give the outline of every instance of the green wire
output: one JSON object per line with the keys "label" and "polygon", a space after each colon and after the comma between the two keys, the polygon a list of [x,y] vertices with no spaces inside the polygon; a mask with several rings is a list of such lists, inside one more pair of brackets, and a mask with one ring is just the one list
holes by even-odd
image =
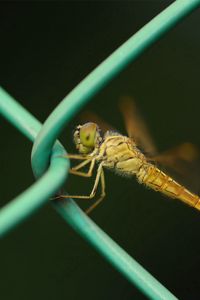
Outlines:
{"label": "green wire", "polygon": [[104,232],[90,219],[83,213],[73,200],[70,199],[69,201],[63,200],[58,202],[54,205],[56,209],[67,222],[85,239],[117,269],[132,283],[138,287],[148,298],[156,300],[177,300],[177,298],[170,292],[138,263]]}
{"label": "green wire", "polygon": [[[175,300],[176,298],[150,274],[131,257],[92,221],[80,209],[72,199],[53,202],[54,207],[71,226],[73,228],[94,247],[116,268],[131,282],[137,286],[142,292],[152,299],[159,300],[163,299],[170,300]],[[8,232],[25,219],[48,200],[48,199],[63,183],[66,179],[68,160],[59,157],[66,153],[61,144],[57,142],[53,148],[50,166],[48,170],[40,179],[24,192],[9,203],[0,210],[0,237],[4,236]],[[5,117],[27,137],[32,141],[36,137],[41,125],[33,116],[22,107],[6,92],[0,87],[0,106],[2,115]]]}
{"label": "green wire", "polygon": [[[80,83],[61,103],[48,118],[41,130],[35,141],[32,154],[32,164],[34,172],[36,176],[42,176],[37,182],[0,211],[0,234],[3,235],[14,226],[24,219],[42,204],[46,202],[49,196],[53,194],[63,183],[65,179],[69,165],[67,160],[57,156],[65,151],[58,142],[53,146],[62,129],[78,110],[95,94],[106,84],[132,61],[138,57],[142,52],[162,35],[196,7],[200,4],[200,0],[177,0],[160,14],[147,24],[125,43],[120,47]],[[142,291],[146,295],[152,299],[162,299],[171,300],[176,298],[122,249],[87,217],[81,211],[73,201],[60,201],[54,204],[56,208],[66,221],[80,234],[96,248],[114,266]],[[39,130],[38,122],[28,113],[24,122],[20,115],[20,108],[11,97],[2,90],[0,92],[0,105],[1,113],[14,125],[28,137],[34,140]],[[5,102],[9,98],[13,105],[10,110]],[[17,105],[19,114],[16,118],[15,112]],[[22,115],[27,113],[22,108]],[[52,152],[51,162],[49,167],[50,156]],[[48,171],[44,174],[49,165]]]}
{"label": "green wire", "polygon": [[44,123],[44,125],[35,142],[32,153],[32,165],[34,173],[37,177],[44,173],[48,166],[51,150],[55,140],[57,139],[61,131],[71,118],[83,107],[98,91],[131,62],[135,60],[144,50],[152,44],[162,35],[200,4],[200,0],[177,0],[149,22],[115,51],[103,62],[71,91],[55,109]]}
{"label": "green wire", "polygon": [[[66,154],[66,152],[60,143],[57,142],[53,149],[53,152],[50,169],[42,176],[40,180],[35,183],[29,188],[6,205],[0,210],[0,237],[4,236],[8,232],[25,219],[40,207],[48,201],[48,200],[59,188],[66,181],[69,164],[68,160],[58,157]],[[41,128],[41,123],[19,104],[5,91],[0,86],[0,112],[3,116],[29,139],[33,142]]]}

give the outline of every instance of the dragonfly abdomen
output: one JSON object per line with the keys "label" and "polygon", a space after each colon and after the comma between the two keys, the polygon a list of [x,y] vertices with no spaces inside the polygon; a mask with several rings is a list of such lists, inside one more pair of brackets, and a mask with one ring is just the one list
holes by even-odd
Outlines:
{"label": "dragonfly abdomen", "polygon": [[196,208],[196,209],[200,210],[200,198],[199,196],[194,194],[159,169],[151,164],[144,164],[146,165],[142,166],[137,176],[140,183],[144,183],[147,187],[149,187],[166,195],[171,198],[175,198],[180,200],[191,206]]}

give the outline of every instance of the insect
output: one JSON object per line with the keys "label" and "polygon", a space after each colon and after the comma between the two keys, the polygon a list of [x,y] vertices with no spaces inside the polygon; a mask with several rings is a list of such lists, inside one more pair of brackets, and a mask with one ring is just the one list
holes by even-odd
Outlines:
{"label": "insect", "polygon": [[[90,122],[77,126],[74,135],[74,141],[79,154],[68,154],[67,158],[82,161],[77,165],[69,170],[71,174],[91,178],[96,162],[98,166],[95,181],[91,192],[89,196],[79,195],[60,195],[56,198],[66,198],[91,199],[95,196],[99,182],[101,185],[101,195],[91,207],[85,213],[90,213],[103,199],[106,195],[105,190],[105,185],[104,168],[110,169],[114,170],[117,174],[129,177],[136,177],[139,183],[143,184],[148,187],[160,192],[171,198],[176,198],[193,207],[200,211],[200,197],[189,190],[186,187],[175,180],[169,175],[160,169],[157,165],[159,163],[166,165],[173,166],[176,170],[176,162],[174,157],[187,161],[193,160],[197,156],[197,152],[195,148],[192,144],[186,143],[164,153],[159,155],[149,134],[147,128],[134,103],[131,98],[125,97],[121,102],[120,107],[129,137],[122,135],[114,130],[106,130],[109,126],[95,115],[91,117],[99,122],[106,131],[104,135],[101,135],[99,126],[94,122]],[[139,144],[148,154],[146,157],[138,147]],[[87,172],[81,171],[86,165],[90,165]]]}

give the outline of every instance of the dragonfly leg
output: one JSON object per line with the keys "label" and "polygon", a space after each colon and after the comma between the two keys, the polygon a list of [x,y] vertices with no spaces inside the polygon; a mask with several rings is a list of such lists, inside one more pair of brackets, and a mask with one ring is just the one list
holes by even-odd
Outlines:
{"label": "dragonfly leg", "polygon": [[80,163],[74,167],[70,168],[75,171],[81,169],[82,168],[91,162],[91,159],[86,159],[88,160],[85,160]]}
{"label": "dragonfly leg", "polygon": [[90,206],[85,212],[87,214],[91,213],[92,210],[97,207],[97,204],[98,206],[100,202],[101,203],[104,198],[106,194],[105,193],[105,180],[103,168],[102,167],[101,176],[101,194],[99,198],[95,201],[95,203]]}
{"label": "dragonfly leg", "polygon": [[[77,154],[68,154],[66,155],[61,157],[72,159],[79,160],[83,160],[83,162],[82,162],[76,166],[71,168],[69,172],[72,174],[79,176],[86,177],[90,177],[92,176],[92,172],[95,164],[95,159],[94,159],[90,156],[81,155]],[[89,168],[88,172],[83,172],[77,171],[86,165],[90,163],[91,161],[91,164]]]}
{"label": "dragonfly leg", "polygon": [[91,159],[91,156],[84,155],[78,154],[66,154],[68,155],[64,155],[60,157],[71,159],[80,160],[84,160]]}
{"label": "dragonfly leg", "polygon": [[100,181],[102,170],[103,172],[102,164],[100,164],[98,168],[97,173],[93,187],[92,191],[91,191],[90,195],[60,195],[54,198],[55,199],[62,198],[66,198],[83,199],[91,199],[95,196],[96,192],[99,182],[99,179]]}
{"label": "dragonfly leg", "polygon": [[[70,169],[70,173],[78,176],[87,177],[91,177],[92,175],[92,174],[94,167],[95,163],[95,159],[89,159],[87,160],[86,160],[74,167]],[[86,165],[89,164],[90,162],[90,166],[88,171],[86,172],[77,171]]]}
{"label": "dragonfly leg", "polygon": [[[95,165],[95,159],[90,159],[86,160],[74,167],[69,170],[70,173],[78,176],[87,177],[91,177],[92,175],[93,170]],[[90,166],[88,172],[84,172],[76,171],[88,164],[89,162],[90,164]],[[50,199],[50,200],[54,200],[59,198],[63,196],[57,195],[59,196],[56,196]],[[67,198],[74,198],[72,197],[76,198],[74,196],[70,196],[68,197],[64,197]]]}

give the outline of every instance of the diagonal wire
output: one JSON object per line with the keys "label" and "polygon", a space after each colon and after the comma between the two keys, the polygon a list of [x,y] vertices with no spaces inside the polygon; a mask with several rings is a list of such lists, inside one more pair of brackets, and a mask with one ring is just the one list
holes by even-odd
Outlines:
{"label": "diagonal wire", "polygon": [[[146,25],[124,44],[120,47],[106,60],[81,82],[61,103],[48,118],[35,142],[32,155],[33,161],[33,169],[36,176],[42,176],[35,185],[37,187],[42,182],[40,189],[44,188],[43,179],[54,172],[54,160],[56,165],[60,165],[62,175],[57,182],[57,186],[61,185],[66,174],[68,165],[67,161],[55,157],[54,153],[58,153],[64,151],[62,147],[57,143],[53,146],[55,141],[63,127],[76,112],[96,93],[115,76],[149,46],[187,14],[200,4],[200,0],[177,0],[159,15]],[[84,215],[73,201],[69,200],[55,203],[56,208],[70,225],[96,248],[100,252],[123,274],[133,283],[146,295],[152,299],[177,299],[164,287],[146,271],[133,259],[96,226],[88,217]],[[42,203],[46,201],[45,196],[45,188],[41,198],[37,193],[33,195],[33,190],[30,188],[18,199],[11,203],[6,211],[4,207],[0,213],[0,223],[5,213],[11,217],[12,205],[18,204],[18,208],[23,210],[23,206],[19,206],[21,200],[25,205],[27,200],[31,200],[38,205],[32,204],[32,211],[39,206],[40,200],[34,198],[40,198]],[[15,207],[15,220],[14,225],[8,226],[8,222],[13,223],[11,219],[7,220],[7,229],[4,230],[4,234],[21,220],[31,213],[31,209],[26,211],[16,220],[17,213]],[[50,166],[47,172],[43,175],[49,164],[52,147],[53,147],[53,155]],[[17,126],[24,134],[31,128],[28,126],[23,131],[19,128],[24,125],[22,121],[22,125]],[[6,110],[6,106],[0,101],[0,109]],[[6,99],[5,93],[1,91],[0,99]],[[13,123],[18,123],[19,119],[17,117]],[[66,164],[66,168],[64,171],[64,164]],[[55,191],[52,187],[51,192]],[[50,196],[47,192],[46,197]],[[18,214],[22,213],[18,210]],[[54,173],[54,176],[59,174]]]}
{"label": "diagonal wire", "polygon": [[76,113],[101,89],[115,76],[127,66],[131,62],[135,60],[145,49],[151,45],[163,35],[185,16],[198,6],[200,5],[200,0],[177,0],[150,21],[116,50],[72,90],[54,110],[46,120],[40,133],[35,141],[32,153],[32,165],[35,176],[41,176],[48,166],[51,150],[54,143],[63,128],[74,115]]}
{"label": "diagonal wire", "polygon": [[[145,294],[151,299],[158,300],[164,299],[169,300],[176,300],[177,298],[171,294],[168,290],[118,245],[92,221],[89,217],[84,214],[72,199],[58,201],[53,203],[54,207],[73,229],[77,232],[94,247],[115,267],[131,282],[135,285]],[[67,170],[66,165],[67,160],[60,157],[63,153],[63,146],[59,143],[54,147],[50,166],[47,172],[34,184],[24,192],[0,210],[0,238],[7,233],[47,201],[49,196],[60,186],[66,178],[66,174]],[[22,107],[6,92],[0,88],[0,101],[1,113],[16,127],[26,136],[32,141],[36,137],[41,125],[33,116]]]}
{"label": "diagonal wire", "polygon": [[[67,177],[67,172],[69,168],[69,161],[60,157],[67,153],[60,143],[57,142],[53,149],[50,169],[35,183],[25,191],[0,209],[0,236],[1,238],[22,221],[27,218],[40,207],[45,204],[48,200],[59,188],[65,181]],[[0,113],[30,140],[33,142],[42,126],[40,122],[18,103],[4,90],[0,86]]]}

